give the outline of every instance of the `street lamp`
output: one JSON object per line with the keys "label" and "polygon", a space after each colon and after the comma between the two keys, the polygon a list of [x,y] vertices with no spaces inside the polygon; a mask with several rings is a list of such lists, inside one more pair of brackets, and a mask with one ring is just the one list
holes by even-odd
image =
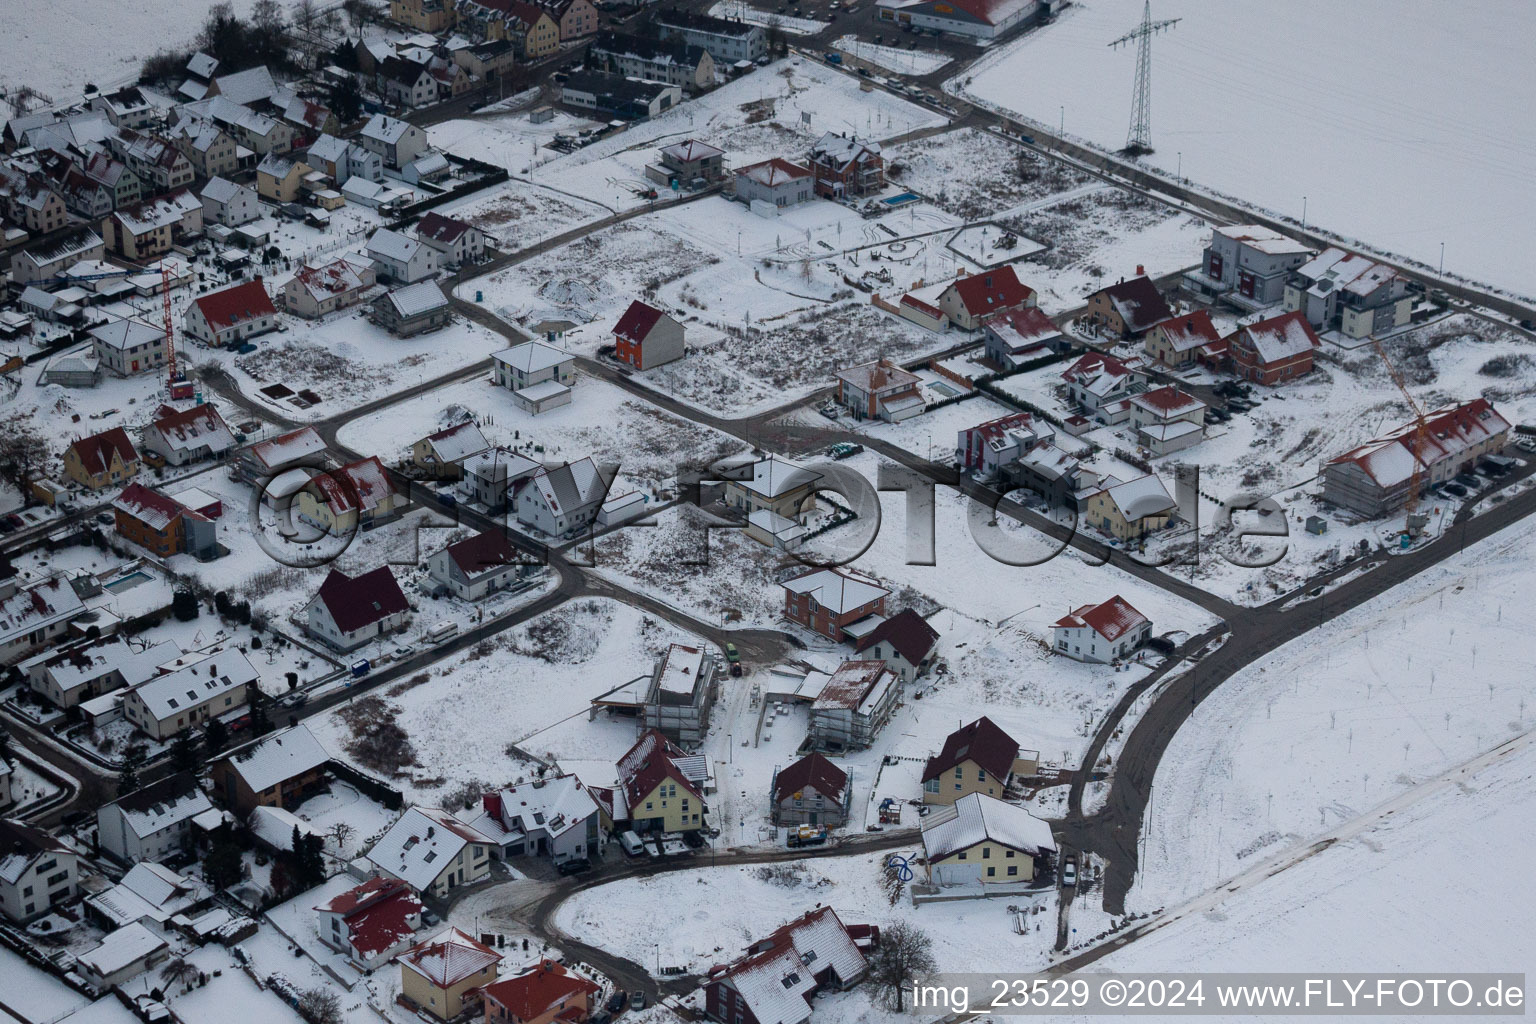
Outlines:
{"label": "street lamp", "polygon": [[1301,228],[1305,231],[1307,215],[1307,196],[1303,195],[1303,211],[1301,223]]}
{"label": "street lamp", "polygon": [[1443,268],[1445,244],[1442,240],[1440,244],[1439,275],[1443,277]]}
{"label": "street lamp", "polygon": [[1177,180],[1182,181],[1182,154],[1179,150],[1177,154],[1178,158],[1176,176]]}

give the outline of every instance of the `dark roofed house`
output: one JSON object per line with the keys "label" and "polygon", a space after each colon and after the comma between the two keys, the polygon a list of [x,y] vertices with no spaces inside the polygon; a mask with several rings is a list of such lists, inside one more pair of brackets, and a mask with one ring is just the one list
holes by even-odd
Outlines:
{"label": "dark roofed house", "polygon": [[464,221],[432,211],[422,217],[415,227],[416,238],[443,253],[445,264],[461,264],[479,259],[485,254],[485,236],[479,229]]}
{"label": "dark roofed house", "polygon": [[561,103],[574,108],[593,111],[611,117],[626,120],[644,120],[655,116],[679,104],[682,100],[680,87],[659,82],[649,82],[596,71],[580,71],[571,74],[561,87]]}
{"label": "dark roofed house", "polygon": [[405,627],[411,609],[390,568],[386,565],[355,577],[349,577],[334,568],[306,607],[307,630],[311,635],[337,649],[344,651],[352,650],[372,639]]}
{"label": "dark roofed house", "polygon": [[685,350],[685,331],[681,323],[661,310],[635,299],[614,327],[615,358],[640,370],[647,370],[683,357]]}
{"label": "dark roofed house", "polygon": [[94,490],[122,482],[136,475],[140,469],[140,459],[124,428],[115,427],[101,433],[72,442],[64,453],[64,469],[66,477],[84,486]]}
{"label": "dark roofed house", "polygon": [[817,992],[842,990],[859,983],[869,971],[864,949],[877,940],[878,930],[868,926],[845,926],[830,905],[812,910],[748,947],[744,955],[730,964],[712,969],[704,985],[706,1017],[724,1024],[806,1024],[812,1016],[812,998]]}
{"label": "dark roofed house", "polygon": [[221,795],[227,805],[246,814],[258,806],[281,807],[290,811],[324,786],[329,774],[331,756],[308,728],[302,724],[271,733],[225,754],[210,767],[216,793]]}
{"label": "dark roofed house", "polygon": [[616,805],[611,813],[615,816],[624,814],[630,829],[638,833],[695,830],[703,828],[707,808],[700,788],[683,772],[678,762],[686,760],[685,752],[656,729],[650,729],[616,762],[617,784],[614,796],[615,805],[622,799],[624,811],[620,812]]}
{"label": "dark roofed house", "polygon": [[913,609],[907,608],[883,621],[855,644],[855,651],[860,657],[879,659],[905,683],[909,683],[928,672],[935,655],[939,634],[926,620]]}
{"label": "dark roofed house", "polygon": [[807,164],[815,177],[816,194],[832,198],[860,197],[881,191],[885,185],[884,161],[880,145],[874,142],[866,142],[855,136],[828,132],[813,146],[808,155]]}
{"label": "dark roofed house", "polygon": [[1091,294],[1087,299],[1085,315],[1088,323],[1096,325],[1104,332],[1127,339],[1140,337],[1154,326],[1170,318],[1173,314],[1151,280],[1143,274],[1103,288]]}
{"label": "dark roofed house", "polygon": [[607,69],[617,73],[696,90],[708,88],[714,84],[716,63],[707,50],[679,39],[662,40],[624,33],[607,31],[599,33],[586,51]]}
{"label": "dark roofed house", "polygon": [[428,558],[428,571],[437,592],[451,593],[464,600],[478,600],[509,587],[524,578],[524,570],[531,567],[512,546],[503,530],[490,530],[448,545]]}
{"label": "dark roofed house", "polygon": [[77,892],[78,858],[75,852],[48,833],[15,819],[0,819],[0,912],[14,922],[24,922],[45,914],[55,906],[72,898]]}
{"label": "dark roofed house", "polygon": [[982,717],[950,734],[940,752],[927,760],[923,774],[924,803],[948,805],[973,792],[1001,799],[1005,794],[1011,777],[1015,774],[1033,774],[1038,765],[1038,754],[1032,751],[1022,765],[1019,760],[1021,751],[1017,742],[987,717]]}
{"label": "dark roofed house", "polygon": [[348,956],[366,969],[385,963],[394,955],[411,946],[425,908],[408,884],[402,880],[375,875],[366,881],[313,908],[320,919],[319,936],[324,943]]}
{"label": "dark roofed house", "polygon": [[1320,346],[1320,340],[1302,312],[1293,310],[1240,328],[1226,338],[1226,353],[1232,372],[1244,379],[1271,386],[1287,382],[1313,370],[1315,352]]}
{"label": "dark roofed house", "polygon": [[848,774],[820,753],[811,752],[775,774],[772,786],[771,808],[774,823],[779,826],[807,824],[840,827],[848,821],[851,802],[851,786]]}

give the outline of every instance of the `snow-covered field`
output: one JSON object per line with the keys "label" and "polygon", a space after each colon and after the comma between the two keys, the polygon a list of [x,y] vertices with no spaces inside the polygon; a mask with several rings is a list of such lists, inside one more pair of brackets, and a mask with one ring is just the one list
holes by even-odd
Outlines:
{"label": "snow-covered field", "polygon": [[[1153,153],[1146,163],[1286,217],[1307,222],[1435,267],[1445,242],[1445,270],[1530,295],[1536,263],[1520,226],[1536,223],[1536,192],[1529,188],[1528,166],[1536,156],[1536,126],[1522,114],[1536,104],[1536,78],[1526,73],[1532,12],[1494,0],[1407,9],[1385,0],[1338,5],[1325,0],[1297,0],[1278,18],[1272,5],[1252,0],[1215,5],[1182,0],[1163,0],[1152,9],[1154,19],[1183,19],[1152,43]],[[1056,22],[984,58],[959,80],[964,94],[1046,124],[1107,150],[1125,145],[1136,59],[1134,48],[1106,45],[1137,26],[1143,9],[1139,0],[1104,0],[1067,7]]]}
{"label": "snow-covered field", "polygon": [[950,63],[950,56],[939,51],[913,50],[881,45],[860,40],[854,34],[839,38],[833,43],[834,47],[870,64],[898,73],[922,76],[930,74]]}

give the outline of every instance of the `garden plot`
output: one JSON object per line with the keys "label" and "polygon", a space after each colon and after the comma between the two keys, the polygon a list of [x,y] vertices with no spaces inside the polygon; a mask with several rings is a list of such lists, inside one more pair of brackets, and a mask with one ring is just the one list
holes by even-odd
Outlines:
{"label": "garden plot", "polygon": [[950,56],[940,51],[913,50],[881,45],[860,40],[854,35],[847,35],[835,41],[833,46],[864,62],[896,73],[918,76],[930,74],[950,63]]}
{"label": "garden plot", "polygon": [[360,767],[394,777],[412,803],[457,807],[476,796],[476,787],[498,786],[528,778],[537,765],[523,755],[555,760],[593,785],[606,785],[613,779],[613,761],[635,742],[634,722],[585,721],[590,699],[652,670],[652,659],[671,642],[699,643],[698,639],[627,606],[608,600],[586,599],[570,603],[460,653],[415,676],[309,721],[326,746]]}
{"label": "garden plot", "polygon": [[533,416],[514,407],[510,392],[479,377],[436,389],[347,424],[338,435],[342,444],[372,447],[387,462],[401,456],[415,440],[473,416],[488,440],[540,461],[561,463],[591,456],[596,462],[618,464],[618,476],[609,490],[615,497],[636,489],[656,500],[672,485],[679,464],[706,464],[740,449],[740,443],[722,434],[674,417],[630,396],[618,386],[578,374],[570,404]]}
{"label": "garden plot", "polygon": [[994,217],[1029,204],[1074,196],[1083,188],[1097,189],[1110,187],[1069,164],[1047,159],[1034,150],[983,130],[966,128],[897,144],[885,149],[888,179],[925,196],[930,202],[968,223]]}
{"label": "garden plot", "polygon": [[510,251],[534,246],[544,239],[581,224],[587,223],[607,215],[611,210],[603,204],[572,196],[550,186],[522,182],[440,207],[439,212],[466,221],[484,232],[499,249]]}
{"label": "garden plot", "polygon": [[[832,906],[844,924],[868,923],[885,927],[904,922],[927,933],[933,940],[932,952],[940,972],[963,972],[981,964],[1007,963],[1013,971],[1044,967],[1055,938],[1054,894],[1016,898],[1025,910],[1037,903],[1045,912],[1026,914],[1028,933],[1014,934],[1013,917],[1003,900],[962,901],[913,907],[905,892],[885,881],[886,854],[856,854],[772,865],[700,868],[620,881],[579,892],[559,908],[554,924],[564,933],[641,964],[683,967],[695,975],[740,956],[746,948],[783,924],[819,906]],[[815,1018],[843,1022],[890,1019],[889,1012],[873,1005],[873,987],[866,984],[846,993],[818,997]],[[677,907],[676,928],[654,928],[654,907]],[[894,851],[909,858],[921,855],[921,843],[914,839],[912,846]]]}

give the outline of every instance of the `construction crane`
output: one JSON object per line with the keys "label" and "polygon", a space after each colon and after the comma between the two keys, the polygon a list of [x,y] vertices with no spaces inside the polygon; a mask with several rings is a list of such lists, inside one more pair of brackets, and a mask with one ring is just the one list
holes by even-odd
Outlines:
{"label": "construction crane", "polygon": [[1131,120],[1124,152],[1132,156],[1153,152],[1150,135],[1151,101],[1150,83],[1151,65],[1150,39],[1153,35],[1177,25],[1180,18],[1152,21],[1150,11],[1150,0],[1146,0],[1142,22],[1138,27],[1108,44],[1112,49],[1124,44],[1137,43],[1138,51]]}
{"label": "construction crane", "polygon": [[183,399],[191,396],[191,386],[179,369],[174,339],[174,329],[171,296],[170,291],[171,287],[170,262],[162,257],[161,264],[163,324],[167,354],[168,390],[171,399]]}
{"label": "construction crane", "polygon": [[1415,426],[1411,448],[1413,459],[1405,510],[1405,533],[1411,537],[1417,536],[1425,524],[1425,517],[1417,514],[1428,440],[1428,426],[1426,414],[1409,390],[1406,382],[1401,373],[1388,356],[1382,342],[1372,333],[1369,339],[1391,378],[1415,417]]}

